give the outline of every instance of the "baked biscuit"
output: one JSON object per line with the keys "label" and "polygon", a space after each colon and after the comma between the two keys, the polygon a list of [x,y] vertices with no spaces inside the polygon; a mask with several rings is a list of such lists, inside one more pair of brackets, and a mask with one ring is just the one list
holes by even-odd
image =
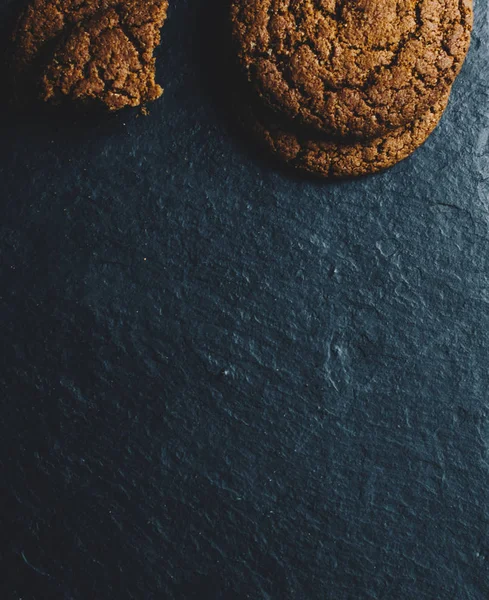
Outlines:
{"label": "baked biscuit", "polygon": [[374,138],[410,124],[446,96],[460,69],[469,46],[473,17],[471,0],[232,0],[231,15],[233,35],[240,61],[255,92],[273,110],[310,128],[340,137]]}
{"label": "baked biscuit", "polygon": [[245,123],[247,129],[251,129],[263,146],[274,154],[277,158],[298,170],[326,178],[348,178],[376,173],[394,165],[404,159],[425,142],[437,125],[446,107],[449,97],[449,92],[420,118],[416,119],[410,124],[396,130],[383,137],[364,141],[353,140],[345,141],[337,141],[320,134],[316,135],[280,122],[268,109],[249,105],[246,110]]}
{"label": "baked biscuit", "polygon": [[160,40],[160,30],[165,20],[168,4],[167,0],[73,0],[34,0],[21,16],[14,34],[15,52],[14,66],[18,82],[26,94],[25,87],[31,85],[37,87],[37,92],[43,100],[58,103],[68,99],[83,103],[97,102],[111,110],[117,110],[127,106],[137,106],[160,97],[163,90],[155,81],[155,60],[153,53]]}

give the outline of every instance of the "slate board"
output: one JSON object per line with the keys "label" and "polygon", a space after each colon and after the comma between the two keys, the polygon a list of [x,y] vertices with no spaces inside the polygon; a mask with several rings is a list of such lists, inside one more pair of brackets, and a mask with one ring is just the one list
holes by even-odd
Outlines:
{"label": "slate board", "polygon": [[[1,360],[0,597],[7,600],[178,599],[487,600],[489,593],[489,36],[487,0],[477,0],[473,46],[440,128],[413,157],[382,175],[335,185],[298,178],[271,165],[246,144],[233,122],[222,90],[228,80],[220,62],[223,4],[217,0],[173,1],[158,59],[158,77],[167,90],[146,118],[131,112],[93,121],[74,117],[17,116],[3,109],[1,120],[0,318]],[[1,23],[21,5],[17,0],[0,0]]]}

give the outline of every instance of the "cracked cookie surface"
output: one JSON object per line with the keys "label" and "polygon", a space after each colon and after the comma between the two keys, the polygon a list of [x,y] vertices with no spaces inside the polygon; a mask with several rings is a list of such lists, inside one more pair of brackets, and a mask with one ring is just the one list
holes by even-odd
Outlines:
{"label": "cracked cookie surface", "polygon": [[232,0],[231,17],[234,38],[240,61],[255,92],[270,108],[313,129],[322,131],[331,135],[370,138],[381,136],[416,119],[446,95],[460,70],[469,46],[473,17],[471,0]]}
{"label": "cracked cookie surface", "polygon": [[155,81],[155,60],[153,53],[160,40],[160,30],[166,19],[168,0],[34,0],[21,16],[14,34],[15,52],[14,64],[21,86],[35,85],[42,100],[59,103],[67,99],[82,103],[95,102],[104,105],[110,110],[117,110],[129,106],[137,106],[156,99],[161,95],[163,90]]}
{"label": "cracked cookie surface", "polygon": [[249,105],[245,112],[245,125],[265,148],[270,151],[279,159],[295,169],[325,178],[343,178],[360,176],[376,173],[392,166],[406,158],[425,142],[436,127],[447,105],[451,93],[447,94],[422,116],[411,123],[383,137],[360,141],[335,141],[320,134],[314,135],[299,129],[294,129],[277,120],[266,108]]}

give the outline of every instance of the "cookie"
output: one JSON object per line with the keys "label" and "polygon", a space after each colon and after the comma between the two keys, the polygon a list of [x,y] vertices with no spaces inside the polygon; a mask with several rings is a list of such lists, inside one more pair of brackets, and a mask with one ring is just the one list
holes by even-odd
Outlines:
{"label": "cookie", "polygon": [[245,127],[251,129],[260,143],[282,161],[298,170],[326,178],[348,178],[376,173],[394,165],[407,157],[426,141],[437,125],[446,107],[450,94],[448,93],[420,118],[416,119],[410,124],[392,132],[383,137],[361,141],[357,140],[339,141],[320,134],[315,135],[300,129],[295,129],[280,122],[266,109],[249,104],[245,110]]}
{"label": "cookie", "polygon": [[43,100],[58,103],[68,100],[83,103],[98,103],[113,111],[129,106],[137,106],[156,99],[162,94],[163,90],[155,81],[155,60],[153,53],[160,40],[160,31],[167,14],[167,0],[92,0],[88,2],[80,0],[34,0],[21,16],[14,34],[15,52],[14,66],[18,82],[26,94],[29,88],[35,89]]}
{"label": "cookie", "polygon": [[472,0],[232,0],[231,15],[233,37],[240,60],[254,91],[273,110],[310,128],[340,137],[375,138],[412,122],[446,96],[462,65],[469,46],[473,17]]}

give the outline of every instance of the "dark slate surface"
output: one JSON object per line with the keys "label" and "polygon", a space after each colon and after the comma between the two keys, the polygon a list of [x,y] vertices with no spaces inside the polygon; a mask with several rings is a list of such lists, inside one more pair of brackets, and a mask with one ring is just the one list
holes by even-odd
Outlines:
{"label": "dark slate surface", "polygon": [[[0,433],[0,598],[7,600],[180,599],[487,600],[489,593],[489,78],[488,8],[485,0],[478,1],[474,44],[440,128],[415,156],[383,175],[335,185],[298,179],[264,162],[246,145],[226,115],[222,84],[229,80],[219,61],[222,3],[196,0],[173,2],[159,57],[159,79],[166,83],[166,94],[146,118],[130,112],[95,121],[42,115],[25,117],[2,112],[0,179],[1,188],[0,383],[2,406]],[[20,2],[0,0],[2,24]]]}

